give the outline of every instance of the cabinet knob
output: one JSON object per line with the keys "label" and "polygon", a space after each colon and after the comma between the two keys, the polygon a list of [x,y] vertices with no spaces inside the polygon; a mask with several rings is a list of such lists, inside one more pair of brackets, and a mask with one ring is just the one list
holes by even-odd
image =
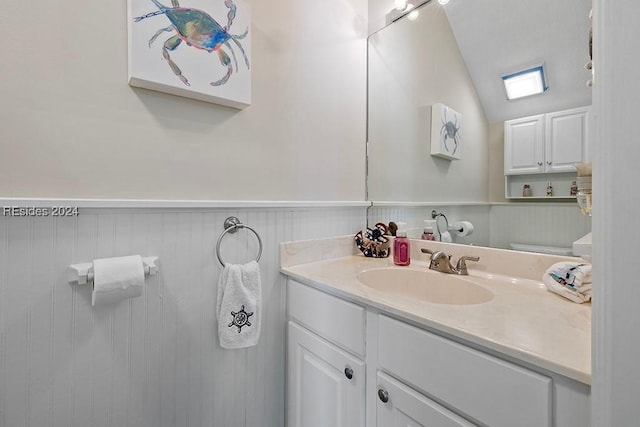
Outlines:
{"label": "cabinet knob", "polygon": [[382,388],[381,387],[378,391],[378,396],[380,400],[384,403],[387,403],[389,399],[389,392]]}
{"label": "cabinet knob", "polygon": [[547,161],[547,165],[551,165],[553,163],[551,161]]}
{"label": "cabinet knob", "polygon": [[354,377],[353,376],[354,373],[352,369],[347,367],[344,371],[346,378],[350,380]]}
{"label": "cabinet knob", "polygon": [[538,166],[542,166],[543,164],[543,162],[537,162]]}

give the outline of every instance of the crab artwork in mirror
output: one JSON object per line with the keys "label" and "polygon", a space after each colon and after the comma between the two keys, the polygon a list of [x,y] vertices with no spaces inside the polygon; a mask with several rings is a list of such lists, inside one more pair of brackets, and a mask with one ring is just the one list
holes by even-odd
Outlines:
{"label": "crab artwork in mirror", "polygon": [[462,115],[444,104],[437,103],[432,106],[431,121],[431,155],[451,160],[458,160],[461,158],[462,146]]}

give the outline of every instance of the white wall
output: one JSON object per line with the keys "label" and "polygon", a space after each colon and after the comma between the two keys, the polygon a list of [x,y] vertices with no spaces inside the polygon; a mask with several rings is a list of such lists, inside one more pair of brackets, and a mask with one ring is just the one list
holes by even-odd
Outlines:
{"label": "white wall", "polygon": [[[417,21],[403,19],[369,37],[369,88],[369,143],[368,192],[370,201],[464,202],[488,200],[488,124],[481,104],[443,9],[435,2],[422,7]],[[462,159],[452,161],[430,156],[430,138],[431,106],[436,103],[443,103],[462,114]]]}
{"label": "white wall", "polygon": [[[483,103],[488,120],[495,122],[584,106],[592,104],[592,90],[584,84],[590,77],[590,72],[583,67],[588,60],[588,36],[590,24],[588,17],[592,0],[520,0],[516,1],[492,0],[475,1],[453,0],[445,8],[454,33]],[[503,82],[500,76],[527,68],[544,63],[549,90],[542,95],[511,101],[507,99]]]}
{"label": "white wall", "polygon": [[640,14],[640,4],[634,0],[596,0],[594,6],[595,77],[594,94],[594,106],[597,128],[594,148],[594,177],[593,249],[594,257],[593,318],[594,372],[592,394],[592,426],[629,426],[638,424],[638,402],[637,393],[640,382],[640,343],[638,339],[640,288],[638,276],[640,229],[635,226],[640,205],[637,199],[637,187],[640,180],[640,146],[637,125],[640,114],[638,69],[640,69],[640,28],[637,24],[637,18]]}
{"label": "white wall", "polygon": [[489,200],[493,202],[501,202],[505,201],[505,186],[504,163],[504,122],[490,123],[488,130],[489,152]]}
{"label": "white wall", "polygon": [[[279,242],[349,234],[363,228],[366,213],[363,207],[329,207],[325,208],[195,209],[82,209],[77,218],[11,218],[0,215],[0,427],[135,427],[282,427],[284,423],[285,346],[285,288],[279,270]],[[264,318],[258,346],[241,350],[222,350],[218,344],[215,314],[216,286],[221,268],[215,255],[215,244],[226,216],[235,215],[259,233],[264,243],[261,261]],[[143,296],[113,306],[91,307],[91,287],[67,284],[67,268],[70,263],[87,262],[95,258],[136,254],[160,256],[160,272],[146,281]],[[257,255],[257,241],[248,231],[227,235],[222,243],[223,259],[228,262],[246,262]]]}
{"label": "white wall", "polygon": [[386,18],[387,14],[394,8],[394,0],[368,0],[368,33],[372,34],[377,31],[384,27],[387,23]]}
{"label": "white wall", "polygon": [[[126,1],[95,3],[71,0],[60,7],[31,2],[15,2],[5,5],[2,21],[3,52],[0,87],[0,197],[130,198],[248,200],[364,200],[364,145],[365,141],[367,0],[292,1],[248,1],[252,9],[253,53],[253,106],[240,111],[127,86],[127,26]],[[213,73],[221,65],[213,55],[208,59]],[[155,17],[160,28],[166,25],[163,17]]]}
{"label": "white wall", "polygon": [[[284,293],[278,269],[278,242],[347,234],[363,229],[366,214],[364,207],[288,208],[266,207],[259,209],[239,208],[81,209],[78,219],[0,217],[0,427],[45,426],[237,427],[250,426],[281,427],[284,423]],[[1,33],[6,44],[0,68],[0,197],[126,198],[236,200],[241,207],[246,200],[364,200],[367,0],[292,1],[251,1],[253,25],[253,105],[240,111],[127,86],[126,1],[95,3],[72,0],[61,7],[24,1],[5,5]],[[224,351],[217,345],[214,296],[220,269],[213,250],[225,217],[233,213],[260,232],[265,246],[261,262],[265,319],[260,345],[248,350]],[[130,253],[161,256],[160,274],[147,283],[143,297],[109,308],[90,308],[90,289],[74,287],[65,282],[68,264]],[[255,242],[243,232],[228,239],[228,262],[243,262],[254,255]],[[211,56],[211,70],[220,64]]]}

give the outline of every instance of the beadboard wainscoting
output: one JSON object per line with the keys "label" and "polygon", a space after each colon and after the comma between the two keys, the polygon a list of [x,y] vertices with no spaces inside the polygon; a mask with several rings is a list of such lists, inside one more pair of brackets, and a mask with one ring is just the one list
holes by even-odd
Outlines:
{"label": "beadboard wainscoting", "polygon": [[398,203],[383,204],[379,206],[375,203],[368,213],[369,225],[377,222],[402,221],[407,222],[412,236],[417,237],[422,233],[423,219],[430,219],[432,209],[444,213],[451,223],[464,220],[474,223],[474,233],[462,238],[452,235],[457,243],[478,245],[504,249],[510,249],[509,243],[520,243],[545,246],[571,247],[572,243],[591,231],[591,218],[581,214],[575,203],[499,203],[427,204],[414,205]]}
{"label": "beadboard wainscoting", "polygon": [[432,210],[445,214],[450,224],[459,221],[469,221],[474,224],[474,232],[470,236],[462,237],[454,237],[456,243],[489,246],[490,238],[490,219],[491,207],[488,203],[444,205],[440,204],[413,206],[405,206],[401,204],[393,204],[378,206],[374,201],[374,206],[370,208],[368,216],[370,225],[379,222],[387,223],[390,221],[405,221],[410,229],[410,237],[419,238],[423,231],[424,219],[431,219]]}
{"label": "beadboard wainscoting", "polygon": [[[285,344],[285,291],[279,271],[279,242],[349,234],[364,228],[366,208],[364,203],[351,206],[230,208],[82,208],[78,217],[34,218],[0,216],[0,426],[5,427],[135,427],[280,427],[284,425]],[[233,214],[260,234],[265,248],[260,261],[263,291],[263,325],[258,346],[241,350],[224,350],[218,345],[215,312],[216,287],[221,268],[215,254],[215,245],[225,218]],[[159,255],[159,274],[147,279],[142,296],[113,306],[91,307],[91,287],[69,285],[66,272],[69,264],[128,254]],[[223,260],[238,264],[256,258],[257,241],[251,233],[241,230],[235,234],[226,234],[222,244]]]}
{"label": "beadboard wainscoting", "polygon": [[521,243],[546,246],[567,247],[571,249],[573,242],[591,232],[591,218],[582,214],[575,203],[527,203],[523,204],[508,203],[493,205],[491,209],[491,247],[509,249],[509,243]]}

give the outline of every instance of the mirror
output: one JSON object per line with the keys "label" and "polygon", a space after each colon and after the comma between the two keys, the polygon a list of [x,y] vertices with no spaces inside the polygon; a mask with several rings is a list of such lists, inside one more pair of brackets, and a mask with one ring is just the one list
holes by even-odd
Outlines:
{"label": "mirror", "polygon": [[[553,203],[507,202],[505,198],[504,158],[504,121],[512,119],[591,105],[591,89],[584,84],[592,75],[584,66],[589,59],[588,45],[590,0],[521,0],[514,2],[499,0],[451,0],[446,6],[431,0],[416,8],[418,15],[414,20],[404,16],[371,35],[368,40],[368,98],[367,197],[373,204],[368,220],[372,222],[405,221],[420,234],[423,220],[431,218],[431,209],[446,214],[451,224],[463,220],[471,221],[475,227],[474,235],[456,239],[460,243],[509,248],[511,243],[565,247],[591,231],[590,219],[580,214],[575,202]],[[544,94],[508,101],[501,76],[544,63],[549,89]],[[450,148],[455,145],[460,158],[452,160],[433,155],[432,135],[440,136]],[[393,1],[388,1],[389,18],[394,16]],[[441,111],[440,103],[450,109]]]}

